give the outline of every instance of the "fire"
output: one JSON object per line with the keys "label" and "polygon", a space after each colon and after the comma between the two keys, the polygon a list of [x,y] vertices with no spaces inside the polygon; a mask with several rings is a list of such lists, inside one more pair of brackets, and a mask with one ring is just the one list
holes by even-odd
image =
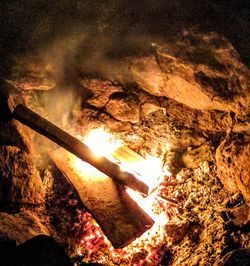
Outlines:
{"label": "fire", "polygon": [[[103,156],[120,165],[121,170],[125,170],[130,172],[147,184],[151,188],[151,193],[146,197],[144,197],[139,193],[131,189],[127,188],[126,191],[130,196],[155,222],[152,228],[150,229],[125,248],[117,250],[113,248],[108,240],[103,234],[99,226],[95,223],[90,221],[91,218],[89,217],[83,219],[87,231],[86,235],[82,238],[81,243],[83,246],[87,247],[89,256],[96,253],[99,250],[106,247],[112,252],[112,259],[114,260],[123,257],[124,260],[132,257],[138,252],[145,251],[144,257],[137,262],[130,265],[143,265],[149,263],[148,265],[158,265],[151,262],[160,258],[160,254],[159,247],[164,246],[165,229],[164,229],[169,219],[166,210],[169,206],[159,195],[158,186],[163,180],[165,175],[169,176],[170,174],[165,168],[162,174],[162,163],[160,159],[148,155],[146,159],[142,157],[129,148],[125,146],[121,140],[117,140],[114,136],[109,133],[105,132],[103,128],[93,130],[82,141],[98,156]],[[85,171],[96,171],[96,169],[88,164],[77,158],[74,166]],[[106,258],[100,257],[97,262],[104,263]]]}
{"label": "fire", "polygon": [[[149,187],[150,192],[162,181],[160,177],[161,173],[162,164],[160,159],[147,155],[146,159],[142,157],[126,146],[124,145],[122,141],[115,138],[111,133],[105,132],[103,128],[93,129],[84,139],[83,137],[83,142],[92,150],[95,155],[99,157],[103,156],[113,162],[117,162],[120,166],[121,170],[130,172],[135,175],[140,180],[147,184]],[[79,168],[86,167],[85,163],[81,163],[79,159],[78,166]]]}
{"label": "fire", "polygon": [[[127,188],[126,191],[134,201],[138,202],[137,203],[140,207],[142,209],[154,220],[157,225],[164,226],[168,222],[168,218],[164,213],[159,211],[161,207],[160,208],[160,204],[157,201],[157,197],[156,192],[155,192],[144,198],[141,194],[129,188]],[[158,208],[158,212],[157,210]]]}
{"label": "fire", "polygon": [[149,190],[152,191],[161,181],[160,177],[161,175],[161,160],[157,158],[151,157],[153,156],[148,155],[146,159],[145,159],[141,157],[141,159],[136,161],[133,161],[133,156],[131,162],[121,161],[121,169],[130,172],[134,173],[138,178],[140,180],[147,184],[149,186]]}
{"label": "fire", "polygon": [[99,157],[102,156],[107,158],[110,159],[113,152],[117,149],[123,145],[122,141],[114,139],[114,138],[110,133],[106,132],[105,132],[103,128],[98,128],[100,129],[95,129],[91,131],[91,133],[86,136],[83,141],[92,151],[95,155]]}
{"label": "fire", "polygon": [[[94,152],[96,156],[103,156],[114,162],[118,162],[122,170],[130,172],[137,176],[140,180],[146,183],[149,187],[151,191],[156,188],[162,182],[163,176],[161,173],[162,171],[162,164],[160,159],[147,155],[147,158],[145,159],[123,144],[121,140],[117,140],[112,134],[105,132],[103,128],[99,128],[91,131],[82,141]],[[157,203],[156,194],[157,196],[157,190],[156,190],[148,196],[144,197],[139,193],[131,189],[127,188],[127,192],[148,215],[159,225],[165,225],[167,222],[167,217],[162,213],[157,213],[154,210]],[[92,172],[97,170],[95,168],[79,159],[76,159],[75,166],[80,169],[84,169],[84,171]]]}

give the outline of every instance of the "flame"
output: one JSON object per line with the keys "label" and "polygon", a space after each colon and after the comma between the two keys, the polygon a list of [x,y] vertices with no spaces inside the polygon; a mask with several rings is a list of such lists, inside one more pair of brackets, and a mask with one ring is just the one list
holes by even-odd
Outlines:
{"label": "flame", "polygon": [[98,128],[100,129],[95,129],[91,131],[91,133],[86,136],[83,141],[92,151],[95,155],[99,157],[104,156],[102,157],[110,158],[110,157],[115,150],[122,146],[122,141],[118,140],[115,139],[110,133],[106,132],[105,132],[103,128]]}
{"label": "flame", "polygon": [[[145,198],[139,193],[127,187],[126,191],[129,195],[155,222],[151,228],[125,248],[121,249],[114,249],[106,238],[97,224],[90,220],[89,215],[83,218],[86,233],[80,242],[82,246],[88,249],[88,260],[92,255],[96,256],[99,250],[108,248],[113,259],[119,261],[121,258],[130,260],[137,252],[146,252],[145,257],[133,265],[159,265],[155,262],[161,257],[159,248],[164,247],[165,239],[165,226],[169,220],[166,204],[159,197],[158,185],[163,181],[163,177],[172,175],[166,169],[162,170],[162,163],[160,159],[148,155],[146,158],[144,158],[123,144],[122,140],[117,140],[114,136],[109,133],[105,132],[103,128],[92,130],[82,141],[98,156],[103,156],[112,161],[120,164],[121,169],[130,172],[149,186],[151,193]],[[83,171],[97,171],[95,168],[77,158],[74,163],[76,168]],[[98,258],[98,262],[105,264],[107,258],[102,255]],[[77,253],[82,254],[81,249]]]}
{"label": "flame", "polygon": [[160,159],[147,155],[147,158],[139,161],[133,161],[128,163],[122,161],[121,164],[121,169],[126,171],[131,172],[137,176],[137,178],[147,184],[149,188],[149,191],[151,191],[161,183],[162,179],[160,178],[161,176],[161,172],[162,164]]}
{"label": "flame", "polygon": [[[160,208],[159,204],[157,204],[156,192],[155,192],[144,198],[141,194],[129,188],[127,188],[126,191],[130,196],[139,206],[142,209],[154,220],[157,225],[164,226],[168,222],[168,218],[165,214],[165,213],[157,211],[157,209],[161,209]],[[154,206],[154,205],[158,205],[159,206]]]}
{"label": "flame", "polygon": [[[118,162],[120,166],[121,170],[130,172],[135,175],[138,179],[142,181],[148,185],[150,192],[163,180],[160,179],[162,167],[162,163],[160,159],[153,157],[149,155],[145,158],[142,157],[129,148],[124,145],[122,141],[117,139],[111,134],[105,131],[104,128],[99,128],[91,131],[83,140],[83,141],[93,152],[98,157],[102,156],[108,159],[113,162]],[[78,162],[77,165],[82,169],[86,169],[82,167],[86,167],[84,163]]]}

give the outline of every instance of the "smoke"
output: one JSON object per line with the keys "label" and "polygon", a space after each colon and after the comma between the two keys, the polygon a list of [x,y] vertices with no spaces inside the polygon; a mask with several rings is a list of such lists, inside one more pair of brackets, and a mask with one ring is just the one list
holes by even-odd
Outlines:
{"label": "smoke", "polygon": [[[152,53],[151,43],[160,40],[174,41],[177,35],[185,29],[196,26],[205,31],[216,30],[233,37],[233,40],[237,40],[238,36],[247,35],[236,20],[228,19],[228,12],[232,10],[227,2],[223,8],[213,0],[199,1],[185,0],[170,1],[160,0],[143,0],[139,1],[125,0],[73,0],[69,1],[27,0],[20,1],[10,0],[1,2],[1,24],[2,38],[0,50],[2,61],[0,72],[1,77],[13,77],[13,72],[21,70],[25,75],[33,71],[34,76],[40,75],[32,69],[45,69],[46,77],[54,82],[56,89],[56,93],[48,93],[45,100],[40,100],[49,104],[44,108],[50,110],[59,101],[58,111],[54,110],[55,118],[59,117],[62,110],[68,111],[75,101],[85,97],[83,92],[79,91],[78,80],[79,76],[88,76],[111,79],[126,82],[131,81],[129,76],[126,58],[130,56],[139,56]],[[21,58],[21,67],[15,68],[17,58]],[[35,67],[27,69],[29,65],[27,62],[32,62]],[[73,103],[67,106],[66,99]],[[240,49],[243,52],[249,49]]]}
{"label": "smoke", "polygon": [[[120,76],[125,70],[123,63],[126,56],[147,54],[151,52],[150,43],[162,39],[174,41],[178,33],[190,27],[198,27],[202,30],[208,31],[212,30],[225,35],[235,41],[242,40],[242,35],[247,35],[242,27],[243,19],[239,22],[234,16],[233,9],[238,15],[234,0],[221,2],[221,6],[213,0],[202,1],[182,0],[173,1],[157,0],[143,0],[139,1],[125,0],[74,0],[68,1],[28,0],[18,1],[11,0],[2,2],[2,36],[3,40],[1,44],[4,52],[6,66],[1,68],[1,72],[7,74],[11,63],[11,58],[21,54],[28,55],[35,54],[38,61],[46,61],[51,67],[51,75],[57,84],[72,82],[80,73],[106,77],[110,78]],[[231,12],[230,21],[227,15]]]}

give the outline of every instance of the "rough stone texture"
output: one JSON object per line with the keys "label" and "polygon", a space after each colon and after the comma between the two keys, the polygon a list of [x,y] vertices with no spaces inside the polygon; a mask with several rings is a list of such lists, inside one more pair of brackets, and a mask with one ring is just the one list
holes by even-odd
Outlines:
{"label": "rough stone texture", "polygon": [[113,117],[116,119],[121,121],[135,123],[139,122],[139,117],[140,111],[139,113],[140,108],[139,104],[139,100],[137,96],[133,94],[119,93],[115,93],[111,95],[109,100],[105,107],[106,111]]}
{"label": "rough stone texture", "polygon": [[24,211],[16,214],[11,214],[3,212],[0,212],[0,235],[15,240],[18,244],[22,243],[31,238],[39,234],[44,234],[48,235],[49,233],[47,228],[42,224],[37,216],[32,213],[28,211]]}
{"label": "rough stone texture", "polygon": [[0,199],[2,202],[21,203],[39,204],[44,202],[44,194],[42,182],[39,174],[29,156],[26,152],[21,151],[18,147],[10,146],[0,146]]}
{"label": "rough stone texture", "polygon": [[[53,69],[42,62],[43,55],[34,60],[28,56],[16,62],[16,68],[12,69],[11,81],[17,87],[25,91],[38,88],[45,89],[52,86],[49,81],[50,72],[57,73],[62,85],[76,84],[80,74],[82,79],[86,72],[89,76],[106,78],[107,80],[85,80],[84,88],[92,94],[78,118],[77,130],[82,133],[87,126],[96,127],[103,125],[122,138],[137,151],[154,155],[166,163],[171,153],[176,163],[173,170],[178,171],[183,167],[178,161],[186,150],[195,150],[208,141],[215,149],[231,130],[235,133],[249,135],[249,70],[241,64],[237,53],[225,38],[214,33],[204,34],[184,31],[183,37],[172,37],[190,26],[204,31],[215,30],[224,34],[238,47],[238,52],[249,59],[249,11],[240,5],[249,6],[247,1],[226,0],[190,1],[180,1],[144,1],[142,5],[134,1],[113,1],[93,7],[88,5],[91,1],[71,1],[65,5],[61,3],[50,5],[47,13],[41,14],[41,5],[31,1],[14,4],[10,0],[6,6],[3,28],[3,47],[15,55],[26,52],[33,53],[44,46]],[[206,164],[205,170],[199,174],[201,167],[190,171],[189,179],[185,174],[181,183],[176,188],[169,185],[165,186],[166,197],[174,196],[179,189],[185,204],[176,215],[171,206],[166,209],[172,213],[173,221],[179,216],[192,223],[185,237],[185,230],[181,230],[179,243],[170,251],[169,242],[165,240],[170,258],[164,265],[214,265],[214,261],[241,243],[232,239],[231,232],[241,234],[244,229],[234,228],[230,224],[231,215],[225,215],[228,210],[225,201],[235,197],[222,189],[219,176],[229,190],[242,193],[246,200],[248,182],[244,188],[244,182],[240,179],[250,162],[244,159],[248,144],[239,144],[229,138],[229,151],[225,147],[227,139],[220,145],[216,157],[219,175],[207,171],[208,166],[215,170],[213,162]],[[139,99],[139,118],[133,115],[126,97],[112,98],[111,95],[118,92],[126,94],[131,83],[138,91],[132,91]],[[241,203],[245,200],[240,198],[233,207],[233,215],[239,220],[245,217],[247,209]],[[63,212],[69,197],[65,192],[65,201],[60,205],[51,203],[51,209],[60,208],[57,217],[67,220],[67,215]],[[4,69],[12,64],[8,56],[3,55]],[[90,26],[90,34],[80,26],[86,21]],[[123,84],[122,88],[115,86],[108,80],[119,81]],[[66,222],[62,222],[62,235],[66,238]],[[232,155],[232,162],[227,161],[227,155]],[[154,40],[153,53],[149,44]],[[131,65],[126,66],[125,57]],[[11,145],[21,147],[12,141]],[[70,208],[68,217],[72,217]],[[172,236],[178,240],[178,234]],[[145,93],[138,93],[142,88]],[[114,264],[119,264],[116,257]],[[58,219],[53,222],[58,225]],[[173,225],[173,232],[177,226]]]}
{"label": "rough stone texture", "polygon": [[[250,170],[249,166],[250,150],[250,138],[248,135],[240,134],[232,134],[222,142],[218,148],[216,152],[216,161],[218,172],[218,176],[222,182],[228,190],[235,193],[238,192],[242,193],[248,206],[250,206]],[[250,220],[250,213],[249,218]]]}
{"label": "rough stone texture", "polygon": [[48,90],[54,87],[55,83],[52,78],[52,66],[45,62],[41,61],[41,59],[34,55],[32,56],[29,55],[25,56],[15,57],[15,63],[13,64],[12,71],[11,75],[9,79],[10,84],[11,84],[18,89],[26,91],[39,90]]}
{"label": "rough stone texture", "polygon": [[219,176],[223,183],[230,191],[235,192],[242,192],[243,195],[246,196],[248,203],[250,203],[250,199],[249,195],[250,189],[250,171],[249,167],[244,167],[249,165],[250,147],[250,140],[249,136],[243,135],[232,135],[223,141],[218,148],[216,152],[216,159],[218,171]]}
{"label": "rough stone texture", "polygon": [[211,146],[207,143],[205,143],[205,144],[197,148],[190,150],[188,150],[184,153],[182,158],[183,160],[184,165],[188,168],[198,168],[200,163],[204,161],[212,161],[213,159],[212,151],[211,150]]}
{"label": "rough stone texture", "polygon": [[158,111],[161,110],[165,111],[165,109],[163,109],[158,105],[153,103],[149,103],[145,102],[147,103],[142,104],[141,109],[141,115],[145,117],[148,116],[148,115]]}
{"label": "rough stone texture", "polygon": [[87,100],[88,104],[98,108],[103,108],[105,105],[109,100],[110,95],[116,92],[120,92],[123,91],[121,87],[113,85],[112,84],[111,82],[97,79],[81,79],[80,82],[81,86],[85,92],[87,90],[86,89],[92,94],[90,98]]}
{"label": "rough stone texture", "polygon": [[155,56],[140,57],[131,59],[130,71],[133,78],[138,85],[152,95],[161,96],[166,96],[184,104],[192,108],[201,109],[214,109],[224,111],[231,111],[240,114],[248,114],[250,110],[250,93],[249,70],[240,62],[238,54],[231,44],[224,38],[214,33],[206,34],[197,34],[190,32],[185,32],[182,38],[173,43],[153,44],[156,52]]}
{"label": "rough stone texture", "polygon": [[178,223],[169,223],[165,226],[167,233],[168,237],[176,244],[180,243],[186,235],[186,233],[190,225],[188,222],[180,222]]}

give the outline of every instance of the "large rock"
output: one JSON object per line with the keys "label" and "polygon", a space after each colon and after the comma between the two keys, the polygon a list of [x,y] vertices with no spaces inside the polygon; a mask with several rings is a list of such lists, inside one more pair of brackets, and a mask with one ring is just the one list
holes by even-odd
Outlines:
{"label": "large rock", "polygon": [[135,123],[139,122],[140,116],[140,103],[138,97],[134,94],[130,93],[130,94],[117,92],[111,95],[108,102],[105,106],[106,111],[116,119],[120,121]]}
{"label": "large rock", "polygon": [[31,159],[27,153],[22,151],[18,147],[10,146],[0,146],[0,201],[5,202],[18,203],[22,203],[39,204],[44,202],[44,192],[42,182],[39,173],[36,169]]}
{"label": "large rock", "polygon": [[[250,151],[250,137],[246,135],[242,134],[234,134],[225,139],[216,150],[216,160],[218,175],[221,181],[224,185],[230,192],[237,193],[241,193],[244,197],[247,204],[250,208],[250,169],[249,165]],[[250,220],[250,213],[248,218]]]}
{"label": "large rock", "polygon": [[250,89],[249,70],[240,62],[238,54],[231,44],[224,38],[214,33],[206,34],[198,34],[186,32],[182,39],[172,43],[154,44],[156,55],[135,58],[131,58],[130,63],[130,70],[132,77],[137,84],[152,95],[161,96],[166,96],[184,104],[192,108],[203,109],[214,109],[224,111],[232,111],[238,114],[248,114],[250,111]]}
{"label": "large rock", "polygon": [[242,134],[237,135],[233,135],[223,141],[218,148],[216,152],[216,160],[218,172],[220,178],[222,182],[226,187],[226,188],[232,192],[241,192],[246,199],[250,205],[250,170],[249,166],[250,150],[250,137]]}
{"label": "large rock", "polygon": [[14,240],[19,244],[20,244],[33,237],[40,234],[44,234],[48,235],[49,233],[48,228],[45,227],[41,222],[37,216],[32,213],[28,211],[24,211],[16,214],[11,214],[3,212],[0,212],[0,235]]}

